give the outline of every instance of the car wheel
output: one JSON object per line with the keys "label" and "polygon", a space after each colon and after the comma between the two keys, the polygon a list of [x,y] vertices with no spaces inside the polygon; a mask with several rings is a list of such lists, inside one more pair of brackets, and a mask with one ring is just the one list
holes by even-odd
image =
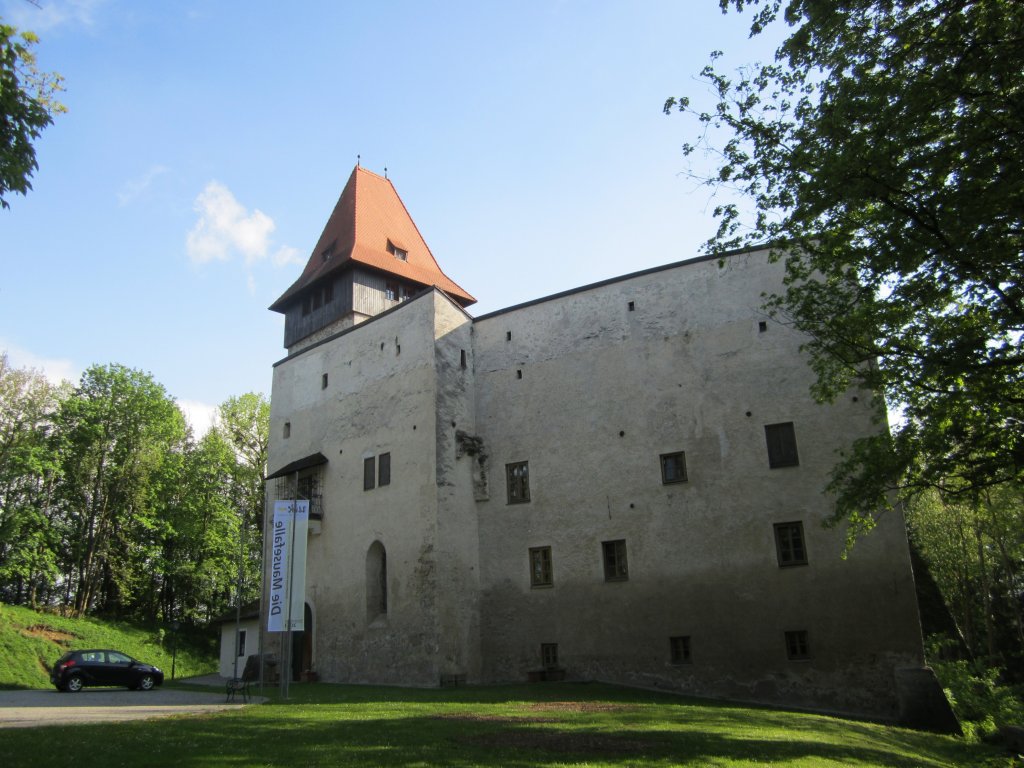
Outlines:
{"label": "car wheel", "polygon": [[69,677],[65,684],[65,690],[72,692],[77,692],[81,690],[84,684],[82,678],[77,675]]}
{"label": "car wheel", "polygon": [[149,674],[145,674],[139,679],[138,686],[141,690],[146,691],[151,690],[155,684],[155,680],[153,676]]}

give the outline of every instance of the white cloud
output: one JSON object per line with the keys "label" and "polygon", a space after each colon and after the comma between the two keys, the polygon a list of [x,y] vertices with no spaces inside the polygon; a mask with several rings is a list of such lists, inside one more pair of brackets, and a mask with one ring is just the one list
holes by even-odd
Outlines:
{"label": "white cloud", "polygon": [[257,208],[251,214],[237,200],[227,187],[215,181],[210,181],[195,200],[194,207],[200,218],[188,234],[186,243],[189,256],[194,263],[205,263],[216,260],[228,261],[237,253],[243,257],[247,266],[266,258],[270,245],[270,236],[275,227],[273,220]]}
{"label": "white cloud", "polygon": [[153,165],[141,177],[129,180],[124,183],[117,194],[119,205],[123,207],[134,201],[147,190],[155,179],[169,170],[166,166],[160,165]]}
{"label": "white cloud", "polygon": [[78,366],[68,359],[42,357],[18,346],[7,343],[4,339],[0,338],[0,352],[6,352],[11,366],[15,368],[28,368],[41,372],[52,384],[58,384],[64,380],[69,380],[73,385],[79,382],[82,371]]}
{"label": "white cloud", "polygon": [[217,406],[196,401],[182,400],[177,400],[178,405],[192,428],[196,439],[203,437],[215,423],[217,412]]}
{"label": "white cloud", "polygon": [[105,4],[108,0],[45,0],[37,5],[24,2],[19,2],[5,8],[10,23],[19,28],[40,32],[45,32],[67,24],[78,24],[90,28],[95,22],[95,11]]}
{"label": "white cloud", "polygon": [[272,255],[272,261],[275,267],[284,267],[292,264],[299,265],[303,265],[304,261],[298,249],[288,246],[282,246]]}

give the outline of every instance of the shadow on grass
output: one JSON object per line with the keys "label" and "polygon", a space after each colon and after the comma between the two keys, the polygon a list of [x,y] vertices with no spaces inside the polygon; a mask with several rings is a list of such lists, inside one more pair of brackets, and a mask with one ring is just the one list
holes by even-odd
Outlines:
{"label": "shadow on grass", "polygon": [[203,766],[462,766],[499,765],[514,768],[545,765],[638,766],[701,765],[851,765],[896,767],[985,765],[999,753],[944,737],[825,717],[688,701],[608,686],[567,686],[508,686],[458,689],[453,691],[390,689],[350,686],[319,686],[335,690],[294,690],[294,698],[221,715],[47,730],[45,747],[34,730],[4,732],[6,766],[73,766],[146,765],[188,768]]}

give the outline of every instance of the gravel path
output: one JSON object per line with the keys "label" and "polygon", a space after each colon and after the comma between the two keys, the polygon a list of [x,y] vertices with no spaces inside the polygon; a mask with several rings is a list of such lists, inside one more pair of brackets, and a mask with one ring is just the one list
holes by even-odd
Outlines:
{"label": "gravel path", "polygon": [[[160,687],[146,692],[112,688],[87,688],[77,693],[62,693],[55,690],[30,690],[0,691],[0,728],[28,727],[145,719],[171,715],[206,713],[241,708],[245,703],[226,703],[223,683],[217,678],[211,678],[208,682],[219,686],[209,692],[187,691]],[[253,702],[261,700],[254,697]]]}

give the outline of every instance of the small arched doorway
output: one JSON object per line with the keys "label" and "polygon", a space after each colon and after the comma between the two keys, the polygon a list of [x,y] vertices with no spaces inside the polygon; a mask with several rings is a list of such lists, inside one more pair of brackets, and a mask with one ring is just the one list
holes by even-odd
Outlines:
{"label": "small arched doorway", "polygon": [[312,613],[309,603],[304,603],[304,631],[292,631],[291,662],[291,680],[296,681],[302,680],[302,673],[313,668],[312,655],[313,621]]}

